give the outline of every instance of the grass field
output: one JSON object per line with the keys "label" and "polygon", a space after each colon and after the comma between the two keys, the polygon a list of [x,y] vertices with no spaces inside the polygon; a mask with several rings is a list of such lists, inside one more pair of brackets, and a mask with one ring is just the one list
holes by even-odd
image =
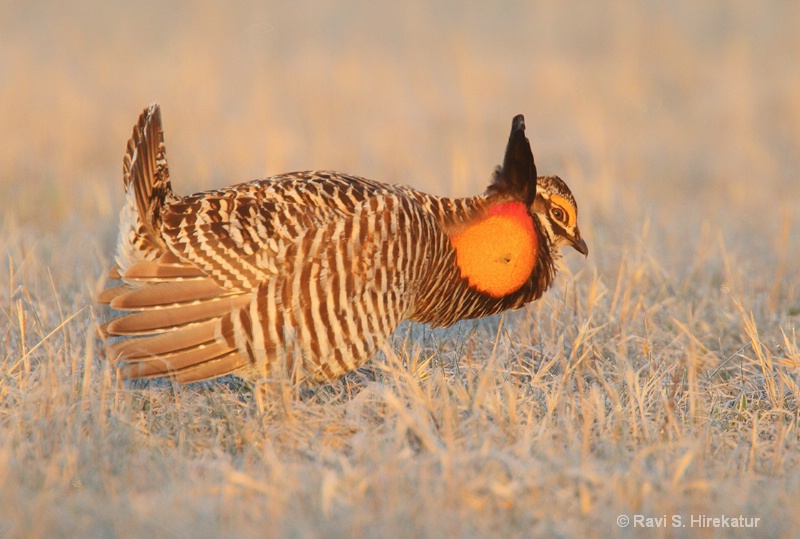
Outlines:
{"label": "grass field", "polygon": [[[0,8],[0,485],[0,537],[526,537],[645,536],[635,517],[667,518],[655,537],[795,536],[800,526],[800,335],[800,4],[789,2],[544,2],[534,7],[524,3],[400,2],[389,5],[358,1],[331,4],[235,3],[4,2]],[[481,192],[502,156],[512,115],[524,112],[539,171],[564,177],[577,197],[589,258],[567,252],[555,286],[542,300],[518,311],[441,331],[413,325],[398,330],[393,352],[337,383],[317,388],[285,388],[261,403],[236,379],[180,387],[122,382],[105,360],[93,328],[106,314],[93,303],[112,260],[122,189],[120,160],[139,111],[155,100],[162,105],[173,186],[183,194],[293,170],[325,167],[457,197]],[[695,517],[759,518],[757,530],[702,527]]]}

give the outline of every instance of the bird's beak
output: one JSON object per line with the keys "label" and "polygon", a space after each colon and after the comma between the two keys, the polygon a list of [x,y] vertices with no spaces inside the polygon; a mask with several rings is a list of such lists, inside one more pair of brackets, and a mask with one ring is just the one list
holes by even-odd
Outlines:
{"label": "bird's beak", "polygon": [[576,235],[572,238],[570,242],[573,247],[579,252],[585,256],[588,256],[589,249],[585,241],[581,238],[580,233],[576,230]]}

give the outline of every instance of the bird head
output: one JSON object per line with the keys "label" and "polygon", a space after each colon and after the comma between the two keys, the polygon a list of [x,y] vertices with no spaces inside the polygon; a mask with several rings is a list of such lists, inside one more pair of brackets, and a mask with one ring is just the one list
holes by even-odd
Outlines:
{"label": "bird head", "polygon": [[588,256],[588,246],[582,238],[577,222],[577,204],[568,186],[557,176],[543,176],[537,178],[537,192],[529,211],[538,216],[544,232],[548,237],[550,245],[556,250],[563,246],[571,246],[583,255]]}

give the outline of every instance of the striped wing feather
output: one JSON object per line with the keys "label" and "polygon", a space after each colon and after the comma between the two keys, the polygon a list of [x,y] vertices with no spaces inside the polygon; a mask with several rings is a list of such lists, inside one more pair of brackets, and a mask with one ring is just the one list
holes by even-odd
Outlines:
{"label": "striped wing feather", "polygon": [[259,284],[248,306],[234,311],[222,320],[220,333],[229,335],[228,344],[246,352],[261,372],[270,371],[273,364],[317,381],[335,379],[366,362],[387,340],[396,327],[414,308],[416,291],[427,276],[425,266],[416,262],[425,246],[436,244],[419,240],[437,233],[444,234],[434,219],[405,196],[376,196],[364,202],[354,213],[303,234],[286,253],[286,269]]}
{"label": "striped wing feather", "polygon": [[162,221],[160,234],[169,249],[183,261],[189,262],[199,268],[225,288],[251,290],[270,275],[278,273],[286,255],[286,250],[308,231],[353,214],[361,203],[368,198],[394,192],[390,187],[357,177],[325,172],[302,172],[184,197],[167,204],[161,214]]}

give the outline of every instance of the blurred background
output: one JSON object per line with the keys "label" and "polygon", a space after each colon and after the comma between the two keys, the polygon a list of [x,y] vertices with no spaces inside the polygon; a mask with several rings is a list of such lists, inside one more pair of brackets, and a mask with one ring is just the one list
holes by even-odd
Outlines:
{"label": "blurred background", "polygon": [[121,161],[127,139],[140,111],[151,102],[161,103],[173,184],[180,194],[289,171],[316,168],[335,169],[445,195],[462,196],[483,192],[494,166],[501,161],[512,115],[524,113],[540,174],[560,174],[571,186],[580,206],[579,222],[591,249],[588,267],[610,273],[632,250],[646,253],[670,275],[685,275],[726,255],[727,271],[758,272],[766,288],[776,277],[785,284],[782,293],[797,296],[800,174],[800,4],[793,1],[761,3],[743,1],[489,2],[439,1],[235,2],[4,1],[0,7],[0,223],[5,249],[23,261],[29,248],[69,274],[84,268],[88,274],[109,263],[122,196]]}
{"label": "blurred background", "polygon": [[[262,1],[0,0],[0,537],[160,536],[358,536],[464,536],[631,536],[612,521],[617,514],[744,516],[762,517],[761,535],[790,537],[800,525],[797,427],[800,278],[800,4],[797,0],[485,1]],[[112,261],[123,194],[121,168],[127,141],[140,112],[152,102],[161,103],[173,187],[183,194],[295,170],[328,168],[456,197],[481,193],[502,159],[513,115],[524,113],[539,172],[564,177],[578,200],[580,229],[590,248],[588,260],[570,250],[552,291],[528,308],[476,325],[460,324],[442,339],[423,334],[409,349],[420,362],[421,383],[392,376],[361,391],[347,381],[261,414],[241,390],[132,388],[113,376],[92,330],[105,313],[93,303]]]}

